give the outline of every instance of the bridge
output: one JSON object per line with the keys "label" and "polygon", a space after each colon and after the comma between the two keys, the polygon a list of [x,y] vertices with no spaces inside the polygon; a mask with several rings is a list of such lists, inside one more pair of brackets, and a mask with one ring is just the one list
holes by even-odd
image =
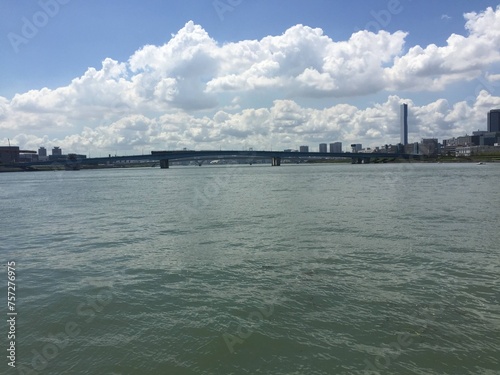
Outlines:
{"label": "bridge", "polygon": [[266,159],[271,160],[271,166],[280,166],[284,159],[299,161],[338,158],[350,158],[353,164],[366,164],[373,161],[384,162],[392,161],[396,159],[404,159],[408,160],[419,156],[412,154],[378,152],[370,153],[357,153],[347,152],[343,153],[315,152],[279,151],[249,151],[207,150],[203,151],[185,150],[180,150],[176,151],[152,151],[151,154],[143,155],[115,156],[92,158],[79,158],[70,154],[67,159],[21,163],[12,164],[11,167],[19,167],[27,169],[32,169],[38,166],[62,165],[67,169],[72,169],[76,170],[85,165],[106,165],[130,161],[141,162],[159,162],[161,169],[168,169],[171,161],[183,161],[192,160],[197,161],[200,165],[204,160],[237,159],[245,158],[250,160],[261,159]]}

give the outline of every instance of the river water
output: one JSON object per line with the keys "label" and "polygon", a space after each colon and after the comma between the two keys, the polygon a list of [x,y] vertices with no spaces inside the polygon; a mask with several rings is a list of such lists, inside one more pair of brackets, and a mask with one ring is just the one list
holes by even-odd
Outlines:
{"label": "river water", "polygon": [[[16,369],[10,368],[4,355],[1,374],[420,374],[500,374],[500,245],[500,164],[412,164],[350,165],[217,166],[68,171],[0,174],[1,259],[4,270],[9,261],[16,262]],[[6,317],[7,275],[5,271],[1,312]],[[9,349],[7,337],[2,333],[3,349]]]}

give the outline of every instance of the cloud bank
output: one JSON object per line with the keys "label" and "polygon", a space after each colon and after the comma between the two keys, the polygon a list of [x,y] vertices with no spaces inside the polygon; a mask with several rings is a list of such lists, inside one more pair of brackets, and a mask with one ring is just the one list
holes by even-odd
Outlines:
{"label": "cloud bank", "polygon": [[[406,33],[400,30],[394,33],[361,31],[354,33],[347,41],[334,41],[320,29],[299,25],[290,28],[281,35],[224,44],[217,43],[201,26],[190,21],[162,46],[147,45],[139,49],[125,63],[106,58],[100,69],[90,68],[66,86],[53,89],[44,88],[17,94],[11,99],[0,97],[0,134],[7,135],[23,148],[58,145],[69,151],[110,150],[136,151],[141,149],[189,147],[197,148],[242,147],[268,148],[271,143],[276,147],[293,148],[302,143],[339,140],[347,142],[361,141],[377,144],[398,140],[398,106],[402,101],[410,103],[414,138],[463,134],[476,128],[484,128],[485,113],[492,107],[500,107],[500,99],[485,90],[474,96],[474,100],[451,104],[444,99],[418,107],[410,99],[398,97],[397,92],[440,92],[454,84],[476,79],[500,62],[500,8],[464,14],[466,35],[451,35],[444,46],[429,45],[425,47],[405,45]],[[299,104],[303,99],[328,98],[347,102],[351,98],[386,93],[386,102],[360,109],[346,103],[324,108],[308,108]],[[498,74],[488,74],[489,83],[498,86]],[[266,106],[256,105],[263,97],[269,102]]]}

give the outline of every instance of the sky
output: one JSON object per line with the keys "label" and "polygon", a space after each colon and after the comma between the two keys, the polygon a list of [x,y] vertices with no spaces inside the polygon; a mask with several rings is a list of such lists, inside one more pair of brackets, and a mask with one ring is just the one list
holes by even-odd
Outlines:
{"label": "sky", "polygon": [[313,152],[320,143],[343,142],[345,150],[352,142],[372,147],[399,143],[399,105],[409,104],[409,142],[415,142],[425,138],[445,139],[486,129],[486,113],[500,105],[500,2],[484,0],[352,0],[348,2],[329,0],[204,0],[164,1],[40,0],[28,1],[0,0],[0,145],[17,145],[24,149],[61,147],[64,153],[74,152],[94,156],[113,154],[122,155],[142,153],[153,150],[196,149],[236,149],[277,150],[309,145]]}

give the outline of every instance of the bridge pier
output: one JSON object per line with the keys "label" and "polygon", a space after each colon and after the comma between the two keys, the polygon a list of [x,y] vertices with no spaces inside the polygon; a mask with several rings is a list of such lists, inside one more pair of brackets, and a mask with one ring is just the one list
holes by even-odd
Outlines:
{"label": "bridge pier", "polygon": [[169,160],[167,159],[161,159],[160,162],[160,168],[163,169],[168,169],[169,167]]}
{"label": "bridge pier", "polygon": [[272,160],[272,166],[280,166],[281,164],[281,157],[273,157]]}
{"label": "bridge pier", "polygon": [[352,164],[370,164],[371,162],[371,158],[367,157],[362,157],[364,158],[358,157],[354,158],[352,158]]}
{"label": "bridge pier", "polygon": [[354,157],[350,160],[352,160],[352,164],[370,164],[371,162],[371,158],[369,157]]}

